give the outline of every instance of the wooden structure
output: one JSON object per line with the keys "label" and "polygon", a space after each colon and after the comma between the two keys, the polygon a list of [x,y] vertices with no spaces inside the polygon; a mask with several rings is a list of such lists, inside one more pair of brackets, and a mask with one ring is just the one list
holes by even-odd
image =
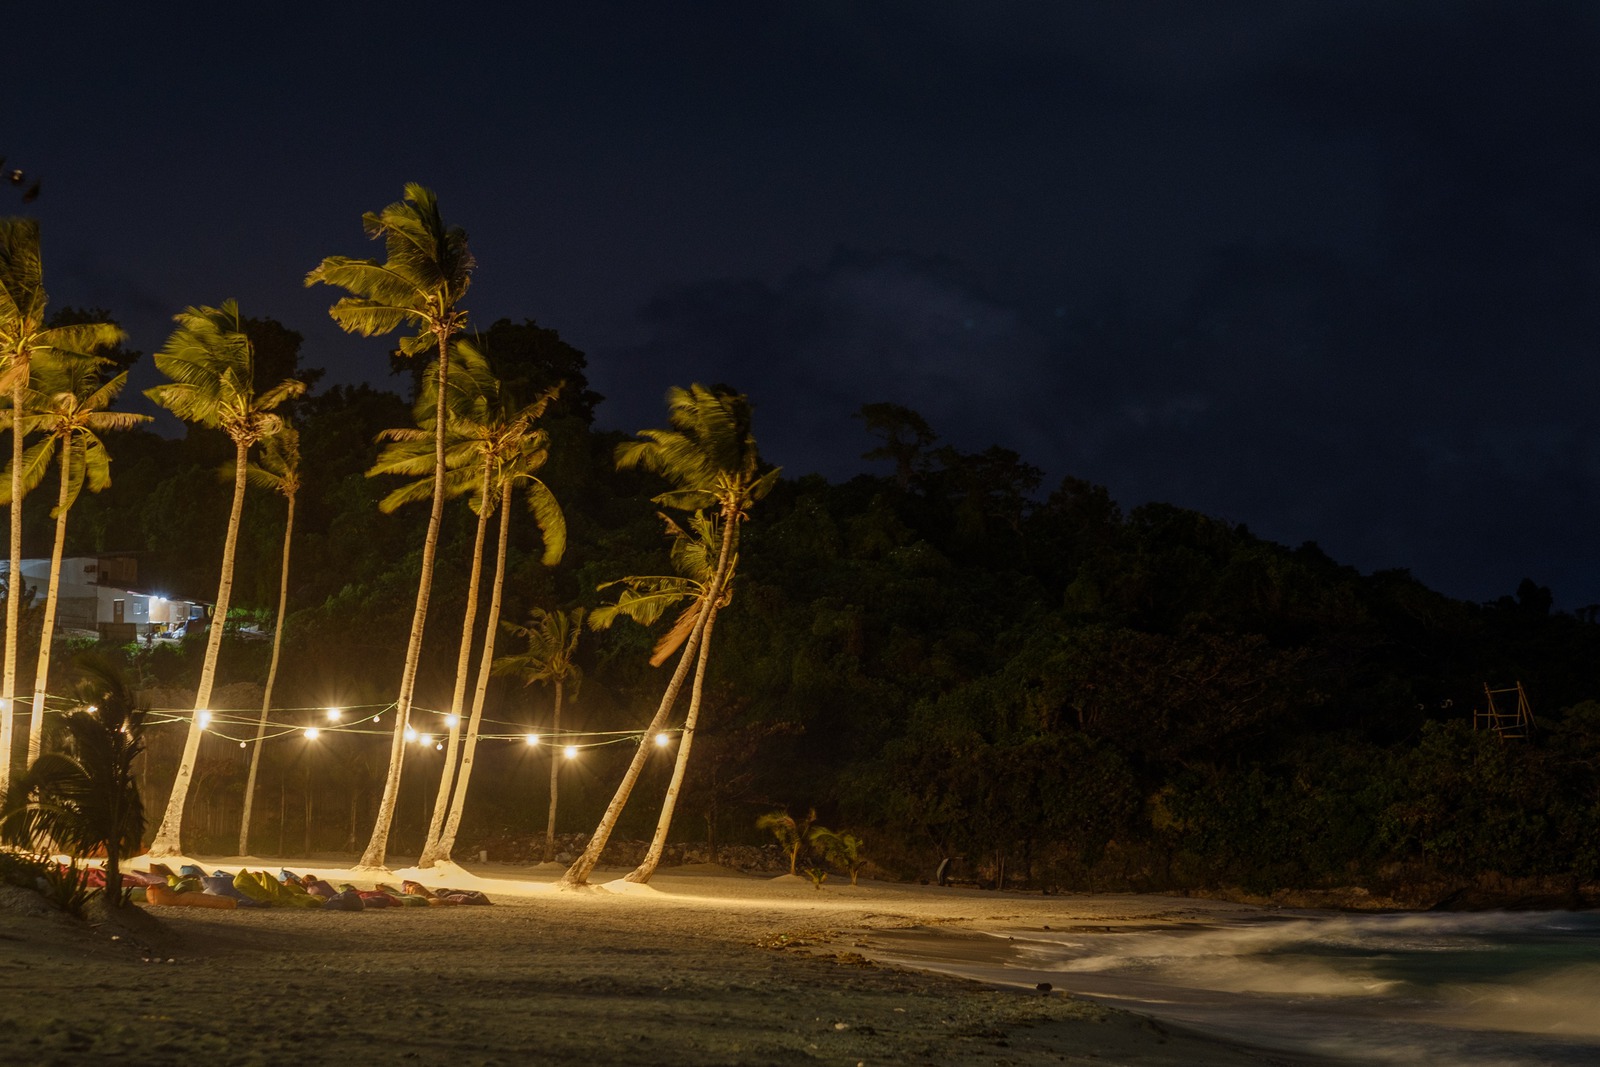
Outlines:
{"label": "wooden structure", "polygon": [[[1485,707],[1474,712],[1474,729],[1492,729],[1503,739],[1524,739],[1530,737],[1535,723],[1526,693],[1519,679],[1513,687],[1493,689],[1486,682],[1484,686],[1486,701]],[[1513,693],[1515,698],[1515,708],[1511,708]],[[1502,698],[1497,705],[1496,697]]]}

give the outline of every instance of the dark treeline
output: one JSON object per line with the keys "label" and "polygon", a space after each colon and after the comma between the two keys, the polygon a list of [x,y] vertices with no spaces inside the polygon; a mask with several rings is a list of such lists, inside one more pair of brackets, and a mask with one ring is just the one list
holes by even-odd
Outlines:
{"label": "dark treeline", "polygon": [[[675,838],[754,841],[756,815],[783,806],[860,834],[887,871],[926,878],[945,857],[964,878],[1066,888],[1320,887],[1498,875],[1591,883],[1600,873],[1593,828],[1600,819],[1600,709],[1591,666],[1600,660],[1600,626],[1551,609],[1551,593],[1530,581],[1493,604],[1464,603],[1431,591],[1402,571],[1362,575],[1310,545],[1287,549],[1231,524],[1162,503],[1122,511],[1105,489],[1071,478],[1047,490],[1037,469],[1004,448],[969,454],[945,447],[914,412],[875,404],[862,410],[862,452],[886,471],[835,485],[813,476],[785,479],[744,529],[734,601],[719,618],[702,728]],[[410,425],[411,381],[404,396],[363,386],[328,388],[290,405],[301,434],[304,476],[276,720],[311,723],[322,708],[391,701],[416,588],[425,506],[382,516],[376,504],[394,485],[366,477],[381,429]],[[537,324],[499,321],[483,337],[503,378],[568,386],[546,420],[554,442],[545,477],[570,524],[566,559],[546,569],[532,521],[515,526],[503,618],[520,622],[531,608],[598,604],[597,585],[627,575],[667,573],[666,542],[649,497],[662,488],[646,475],[615,472],[611,452],[622,436],[595,431],[583,355]],[[217,473],[230,456],[222,435],[193,430],[177,440],[138,430],[111,435],[115,484],[76,506],[68,554],[137,551],[145,588],[204,597],[216,582],[229,489]],[[314,752],[294,735],[269,742],[261,807],[291,848],[354,849],[367,833],[387,751],[379,731],[328,737]],[[664,675],[645,664],[655,634],[621,624],[583,639],[584,686],[567,714],[578,731],[638,730],[651,715]],[[504,741],[485,749],[462,837],[470,845],[543,829],[549,754]],[[463,501],[448,505],[417,699],[422,709],[448,706],[475,520]],[[279,497],[252,492],[240,541],[234,622],[272,626],[284,519]],[[245,756],[221,738],[209,742],[195,786],[199,846],[235,835]],[[563,787],[562,831],[587,829],[609,795],[628,745],[591,749]],[[1507,740],[1472,723],[1485,688],[1524,684],[1539,716],[1531,738]],[[129,647],[127,663],[146,687],[192,687],[200,656],[196,637],[183,646]],[[418,843],[439,770],[426,750],[409,758],[396,841]],[[548,692],[496,678],[490,717],[537,730]],[[252,324],[266,379],[297,372],[299,337],[272,322]],[[220,682],[262,681],[268,644],[238,636],[224,646]],[[651,769],[620,828],[647,833],[665,766]],[[29,556],[48,546],[48,518],[42,506],[27,510]],[[156,785],[175,749],[153,730],[148,778]]]}

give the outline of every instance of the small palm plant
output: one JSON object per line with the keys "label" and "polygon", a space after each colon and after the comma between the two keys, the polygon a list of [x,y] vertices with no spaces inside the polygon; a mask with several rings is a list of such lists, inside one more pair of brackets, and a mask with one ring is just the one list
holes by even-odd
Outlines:
{"label": "small palm plant", "polygon": [[801,854],[807,843],[816,818],[816,810],[810,809],[802,819],[798,819],[789,812],[783,810],[775,811],[759,817],[756,823],[757,827],[771,832],[788,855],[790,862],[790,875],[796,875]]}
{"label": "small palm plant", "polygon": [[103,658],[85,655],[76,660],[80,678],[75,692],[81,708],[63,717],[69,741],[65,750],[42,754],[16,782],[0,804],[0,839],[38,853],[50,842],[75,857],[103,850],[105,854],[106,907],[116,909],[124,903],[120,877],[120,860],[139,848],[144,828],[144,809],[133,764],[141,750],[146,711],[138,706],[122,675]]}
{"label": "small palm plant", "polygon": [[859,873],[865,862],[863,852],[864,844],[861,839],[848,832],[836,832],[820,826],[814,826],[810,832],[810,843],[826,860],[848,873],[852,887],[857,885]]}

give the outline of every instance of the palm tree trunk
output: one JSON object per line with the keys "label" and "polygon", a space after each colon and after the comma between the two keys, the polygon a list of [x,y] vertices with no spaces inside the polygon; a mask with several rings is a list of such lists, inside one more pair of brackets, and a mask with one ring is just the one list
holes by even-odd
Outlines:
{"label": "palm tree trunk", "polygon": [[62,441],[60,451],[61,479],[50,568],[37,664],[28,739],[27,766],[40,756],[44,710],[53,645],[53,633],[58,610],[59,578],[66,534],[72,463],[74,459],[70,439]]}
{"label": "palm tree trunk", "polygon": [[218,660],[231,596],[237,539],[245,496],[249,444],[242,440],[236,440],[236,467],[233,499],[225,541],[219,586],[195,702],[183,753],[163,818],[148,851],[151,856],[180,856],[182,819],[203,732],[200,722],[200,713],[208,708],[214,685]]}
{"label": "palm tree trunk", "polygon": [[663,803],[655,833],[645,856],[636,869],[625,876],[625,881],[642,884],[648,882],[655,872],[661,859],[678,797],[685,775],[699,713],[711,639],[717,610],[714,604],[706,621],[691,689],[691,696],[672,776]]}
{"label": "palm tree trunk", "polygon": [[449,814],[436,851],[438,860],[448,860],[452,853],[464,809],[465,798],[469,784],[495,649],[508,546],[512,484],[509,480],[503,485],[499,504],[500,518],[496,564],[485,628],[485,635],[470,719],[463,748],[458,781],[451,802]]}
{"label": "palm tree trunk", "polygon": [[16,376],[11,393],[12,423],[12,469],[9,513],[10,525],[3,674],[0,678],[0,794],[4,793],[10,785],[15,725],[15,694],[20,616],[20,602],[25,583],[21,575],[23,431],[21,424],[23,409],[23,392],[29,378],[29,363],[25,348],[11,367]]}
{"label": "palm tree trunk", "polygon": [[652,735],[663,726],[681,688],[692,658],[696,655],[714,604],[720,596],[729,566],[737,516],[725,516],[723,537],[715,573],[704,604],[656,713],[641,739],[627,771],[584,851],[563,875],[560,884],[567,887],[584,886],[599,858],[631,793],[647,757]]}
{"label": "palm tree trunk", "polygon": [[287,493],[287,515],[281,565],[280,588],[273,645],[261,712],[252,752],[244,795],[238,848],[240,856],[249,855],[249,835],[255,790],[264,735],[272,700],[279,665],[282,639],[285,622],[290,569],[291,542],[295,515],[295,493]]}
{"label": "palm tree trunk", "polygon": [[444,766],[424,848],[418,862],[419,868],[429,868],[441,857],[438,853],[440,837],[450,801],[461,737],[461,717],[470,667],[471,653],[476,622],[478,591],[481,579],[482,559],[489,514],[489,465],[485,462],[478,520],[454,687],[451,708],[454,725],[450,726]]}
{"label": "palm tree trunk", "polygon": [[444,502],[445,454],[445,417],[448,365],[448,336],[442,331],[439,335],[439,365],[437,381],[435,477],[431,510],[423,551],[418,589],[401,682],[396,702],[396,716],[386,779],[371,838],[358,864],[358,869],[385,869],[387,847],[399,793],[406,730],[408,726],[421,650]]}
{"label": "palm tree trunk", "polygon": [[551,764],[547,831],[544,849],[543,862],[548,863],[553,861],[554,853],[554,837],[557,815],[558,785],[560,761],[557,756],[556,747],[560,734],[564,690],[563,677],[558,674],[554,680],[554,701],[551,744],[550,742]]}

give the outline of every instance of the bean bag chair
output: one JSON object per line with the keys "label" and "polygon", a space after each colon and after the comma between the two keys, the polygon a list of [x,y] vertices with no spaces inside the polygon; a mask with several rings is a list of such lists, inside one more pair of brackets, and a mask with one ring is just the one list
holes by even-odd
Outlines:
{"label": "bean bag chair", "polygon": [[[278,892],[280,902],[289,906],[305,908],[312,908],[321,907],[324,903],[324,898],[310,894],[306,888],[297,882],[279,883]],[[267,877],[263,871],[262,877]]]}
{"label": "bean bag chair", "polygon": [[178,892],[169,887],[149,886],[146,890],[146,902],[152,905],[163,906],[199,907],[231,910],[237,906],[237,901],[231,898],[199,892]]}
{"label": "bean bag chair", "polygon": [[365,909],[365,905],[358,893],[352,889],[344,892],[340,892],[325,900],[322,910],[329,911],[339,911],[350,912],[361,911]]}
{"label": "bean bag chair", "polygon": [[147,887],[143,885],[134,885],[128,892],[128,900],[135,903],[144,903],[148,902],[147,893]]}
{"label": "bean bag chair", "polygon": [[326,899],[330,899],[337,895],[337,891],[328,883],[320,879],[313,879],[305,887],[308,893]]}
{"label": "bean bag chair", "polygon": [[367,909],[376,908],[397,907],[401,905],[394,897],[380,891],[364,891],[356,890],[357,894]]}
{"label": "bean bag chair", "polygon": [[280,869],[278,877],[279,881],[283,883],[288,883],[292,882],[298,884],[302,882],[301,877],[285,869]]}
{"label": "bean bag chair", "polygon": [[120,872],[124,887],[131,885],[135,886],[166,885],[166,880],[164,876],[150,872],[124,870]]}
{"label": "bean bag chair", "polygon": [[158,876],[165,880],[171,877],[175,874],[168,866],[163,863],[157,862],[151,862],[149,865],[150,873]]}
{"label": "bean bag chair", "polygon": [[181,866],[178,873],[183,877],[188,878],[200,878],[205,876],[205,872],[200,868],[193,864],[186,864]]}
{"label": "bean bag chair", "polygon": [[438,894],[459,904],[485,906],[491,903],[488,897],[480,891],[471,891],[448,889],[438,890]]}
{"label": "bean bag chair", "polygon": [[276,881],[269,876],[266,880],[270,885],[264,884],[256,874],[246,869],[242,869],[234,876],[233,885],[244,896],[265,905],[273,905],[278,903],[278,898],[272,887],[276,885]]}
{"label": "bean bag chair", "polygon": [[241,907],[264,907],[269,905],[244,895],[236,886],[233,877],[224,874],[207,876],[201,879],[205,892],[212,895],[233,898]]}
{"label": "bean bag chair", "polygon": [[168,887],[179,893],[200,892],[204,889],[198,877],[181,877],[173,875],[168,877]]}

